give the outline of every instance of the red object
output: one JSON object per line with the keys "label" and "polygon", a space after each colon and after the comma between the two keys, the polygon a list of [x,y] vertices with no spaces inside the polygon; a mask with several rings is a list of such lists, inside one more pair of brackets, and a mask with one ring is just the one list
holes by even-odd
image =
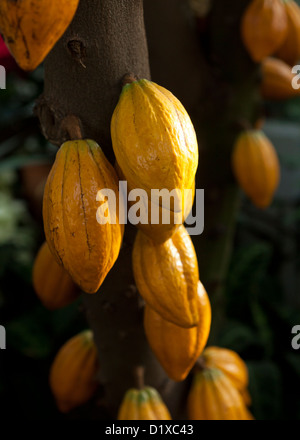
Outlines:
{"label": "red object", "polygon": [[7,72],[14,71],[20,71],[20,69],[17,64],[16,62],[10,53],[5,43],[2,38],[1,36],[0,39],[0,65],[4,66]]}

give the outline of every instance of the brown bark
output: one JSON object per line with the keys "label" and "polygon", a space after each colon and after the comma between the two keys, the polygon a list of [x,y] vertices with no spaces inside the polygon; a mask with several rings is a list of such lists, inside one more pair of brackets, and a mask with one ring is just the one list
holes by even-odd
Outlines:
{"label": "brown bark", "polygon": [[59,146],[68,136],[65,130],[60,130],[60,124],[63,117],[69,114],[75,114],[82,122],[84,135],[100,142],[101,146],[111,160],[112,154],[110,134],[110,119],[120,94],[121,80],[126,73],[133,72],[139,76],[149,78],[150,74],[149,70],[148,53],[144,29],[142,0],[81,0],[77,13],[72,23],[62,38],[48,56],[45,63],[45,84],[44,93],[39,103],[39,115],[44,134],[51,142]]}
{"label": "brown bark", "polygon": [[[150,77],[143,17],[143,0],[81,0],[79,8],[70,27],[49,55],[45,63],[45,87],[43,96],[39,100],[37,109],[43,132],[50,141],[58,145],[69,138],[70,131],[63,120],[68,115],[75,115],[81,122],[84,137],[92,138],[98,142],[109,159],[113,161],[110,133],[110,120],[121,90],[121,82],[125,74],[131,72],[142,78]],[[137,366],[145,366],[145,383],[158,389],[174,417],[178,416],[180,403],[184,401],[182,394],[185,390],[184,384],[176,384],[169,380],[152,353],[147,343],[143,329],[143,304],[134,285],[131,264],[132,245],[136,230],[128,225],[119,258],[97,294],[93,295],[84,294],[84,302],[88,321],[95,334],[95,339],[98,347],[101,367],[100,378],[105,390],[104,399],[112,416],[115,416],[123,396],[128,388],[135,386],[135,372]]]}

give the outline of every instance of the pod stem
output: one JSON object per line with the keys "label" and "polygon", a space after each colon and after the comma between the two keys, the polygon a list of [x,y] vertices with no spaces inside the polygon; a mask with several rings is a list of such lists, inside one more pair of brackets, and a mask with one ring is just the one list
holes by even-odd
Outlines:
{"label": "pod stem", "polygon": [[62,121],[61,126],[61,130],[63,130],[67,132],[69,136],[70,140],[79,140],[83,138],[82,129],[82,125],[80,120],[77,116],[73,115],[67,115]]}
{"label": "pod stem", "polygon": [[125,86],[127,84],[131,84],[133,82],[137,81],[138,79],[134,73],[128,73],[123,77],[122,82],[122,86]]}
{"label": "pod stem", "polygon": [[134,371],[135,383],[137,389],[141,390],[143,389],[145,385],[144,380],[145,368],[142,366],[137,366]]}
{"label": "pod stem", "polygon": [[197,360],[195,364],[195,368],[196,370],[200,370],[202,371],[206,369],[206,364],[205,360],[203,356],[200,356]]}

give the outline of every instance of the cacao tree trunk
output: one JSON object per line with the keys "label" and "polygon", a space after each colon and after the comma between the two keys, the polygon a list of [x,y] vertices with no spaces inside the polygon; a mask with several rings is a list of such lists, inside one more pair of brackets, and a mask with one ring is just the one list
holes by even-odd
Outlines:
{"label": "cacao tree trunk", "polygon": [[[121,83],[124,75],[131,72],[142,78],[150,78],[147,48],[144,25],[142,0],[81,0],[77,13],[70,27],[48,56],[45,63],[45,84],[44,93],[38,101],[37,110],[43,133],[50,141],[58,146],[70,137],[62,123],[65,116],[74,115],[80,119],[84,137],[96,140],[112,163],[114,159],[110,135],[110,120],[121,91]],[[104,399],[111,416],[115,417],[122,398],[128,388],[135,386],[135,371],[137,366],[145,366],[145,382],[158,389],[174,417],[178,417],[181,411],[180,403],[184,401],[181,394],[185,392],[185,384],[176,384],[169,380],[152,353],[147,343],[143,329],[143,303],[137,292],[133,279],[131,261],[131,253],[135,230],[128,224],[119,258],[96,295],[82,294],[88,322],[93,330],[99,353],[101,369],[99,377],[105,392]]]}

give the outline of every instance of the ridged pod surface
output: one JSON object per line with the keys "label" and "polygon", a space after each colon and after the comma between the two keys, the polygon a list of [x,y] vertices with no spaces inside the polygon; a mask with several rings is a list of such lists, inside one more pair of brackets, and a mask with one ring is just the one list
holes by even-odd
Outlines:
{"label": "ridged pod surface", "polygon": [[[55,162],[48,177],[44,193],[43,207],[44,229],[49,248],[59,263],[63,265],[76,283],[87,293],[93,293],[97,291],[118,257],[122,241],[124,227],[119,222],[119,200],[118,179],[113,167],[108,162],[98,144],[91,140],[81,140],[77,141],[69,141],[63,144],[57,154]],[[108,221],[104,225],[98,222],[97,215],[102,201],[98,197],[101,190],[108,189],[114,191],[116,204],[107,202],[104,211]]]}
{"label": "ridged pod surface", "polygon": [[300,88],[294,88],[292,84],[293,84],[293,79],[295,76],[292,72],[291,67],[283,61],[272,57],[267,57],[262,63],[262,71],[261,94],[264,99],[275,100],[282,100],[291,98],[300,95]]}
{"label": "ridged pod surface", "polygon": [[150,387],[145,387],[141,390],[135,389],[131,389],[127,391],[121,404],[118,415],[118,420],[171,420],[171,416],[166,406],[162,400],[158,392],[154,388]]}
{"label": "ridged pod surface", "polygon": [[[131,218],[131,223],[136,225],[140,230],[150,238],[157,243],[161,243],[169,239],[188,216],[192,208],[195,194],[195,180],[192,187],[192,188],[185,192],[183,192],[183,196],[181,208],[173,210],[174,203],[172,197],[170,201],[170,208],[167,204],[167,199],[162,199],[160,204],[155,195],[150,199],[146,191],[144,192],[142,200],[140,197],[140,189],[139,192],[139,198],[134,197],[132,202],[129,195],[129,191],[133,191],[128,189],[128,204],[129,206],[128,217],[130,217],[130,212],[134,209],[135,214],[139,209],[139,214],[135,216],[139,219],[139,223],[134,223]],[[118,176],[121,181],[126,181],[125,177],[116,161],[115,168]],[[177,201],[181,199],[181,192],[177,192],[175,197]],[[168,192],[166,192],[167,198],[168,196]]]}
{"label": "ridged pod surface", "polygon": [[9,49],[19,65],[24,70],[34,70],[44,59],[69,26],[76,12],[80,0],[1,0],[0,5],[0,29],[2,34]]}
{"label": "ridged pod surface", "polygon": [[[183,222],[190,210],[190,203],[184,203],[184,189],[193,191],[195,175],[198,164],[198,146],[194,127],[186,111],[178,99],[170,92],[164,88],[146,79],[140,79],[124,86],[118,103],[113,114],[111,125],[111,132],[113,147],[118,165],[124,177],[127,181],[129,192],[137,188],[145,191],[153,206],[157,204],[167,209],[176,210],[172,204],[170,208],[161,201],[150,197],[152,189],[172,191],[178,189],[178,211],[181,215]],[[153,240],[162,241],[170,237],[176,228],[172,228],[162,223],[155,225],[142,225],[144,233],[148,234]]]}
{"label": "ridged pod surface", "polygon": [[262,131],[258,130],[247,130],[242,132],[238,138],[234,147],[232,158],[232,163],[233,171],[239,184],[255,205],[260,208],[264,208],[270,205],[272,201],[274,193],[278,185],[280,177],[280,168],[276,152],[272,144]]}
{"label": "ridged pod surface", "polygon": [[253,420],[253,417],[247,408],[242,396],[223,372],[217,369],[206,369],[195,374],[188,398],[188,416],[190,420]]}
{"label": "ridged pod surface", "polygon": [[132,257],[134,278],[139,292],[149,306],[155,310],[162,318],[176,325],[187,328],[195,326],[199,323],[198,296],[197,292],[199,279],[198,264],[194,247],[191,238],[182,224],[170,239],[161,244],[157,244],[140,231],[138,231],[134,244]]}
{"label": "ridged pod surface", "polygon": [[96,390],[98,385],[96,381],[96,375],[99,367],[97,349],[94,343],[93,334],[90,330],[85,330],[72,338],[63,345],[57,354],[51,366],[49,380],[51,389],[56,401],[58,407],[61,412],[68,412],[72,409],[87,402],[92,397]]}
{"label": "ridged pod surface", "polygon": [[181,381],[185,379],[188,374],[205,347],[209,334],[211,322],[211,310],[209,298],[201,282],[199,280],[198,289],[199,324],[195,327],[187,329],[177,326],[164,319],[148,306],[145,307],[144,320],[144,326],[146,335],[150,346],[157,358],[169,377],[175,381]]}
{"label": "ridged pod surface", "polygon": [[32,278],[33,276],[33,285],[37,295],[45,307],[51,310],[58,309],[64,307],[76,300],[79,294],[79,290],[69,275],[63,267],[57,263],[54,257],[50,251],[47,242],[44,242],[39,251],[34,262]]}
{"label": "ridged pod surface", "polygon": [[232,350],[227,349],[213,346],[210,346],[205,349],[202,355],[205,361],[205,366],[208,368],[216,368],[222,371],[233,383],[237,389],[241,391],[247,387],[249,382],[248,373],[248,369],[245,363],[237,353]]}
{"label": "ridged pod surface", "polygon": [[285,39],[282,45],[277,52],[276,55],[281,59],[292,66],[298,63],[300,59],[300,10],[299,6],[295,1],[291,0],[283,0],[288,20],[288,31]]}
{"label": "ridged pod surface", "polygon": [[281,0],[252,0],[244,13],[241,24],[241,31],[244,44],[252,58],[256,62],[261,62],[264,58],[273,54],[278,50],[283,43],[287,35],[288,29],[288,22],[285,8]]}

